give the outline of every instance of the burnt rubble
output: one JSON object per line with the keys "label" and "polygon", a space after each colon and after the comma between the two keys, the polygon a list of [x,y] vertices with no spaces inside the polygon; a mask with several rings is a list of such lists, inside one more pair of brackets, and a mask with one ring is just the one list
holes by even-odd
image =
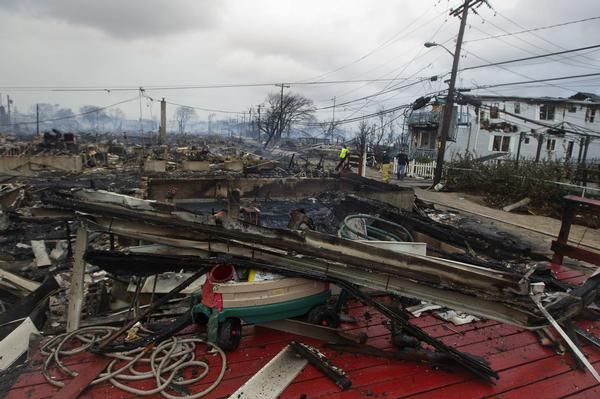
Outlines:
{"label": "burnt rubble", "polygon": [[[282,319],[305,317],[309,324],[293,319],[294,333],[311,338],[322,336],[332,350],[425,364],[446,369],[460,368],[489,383],[500,377],[484,359],[456,349],[414,324],[407,306],[424,303],[527,329],[545,331],[555,319],[562,325],[594,308],[600,279],[597,275],[578,286],[556,280],[546,258],[516,237],[456,213],[443,212],[416,199],[412,190],[349,174],[333,174],[327,166],[328,147],[314,154],[282,150],[268,156],[250,145],[226,142],[178,146],[126,146],[115,141],[89,146],[76,138],[54,132],[35,145],[22,146],[20,156],[13,145],[11,157],[28,156],[67,156],[81,157],[81,171],[65,171],[32,163],[15,169],[0,183],[0,273],[0,298],[5,310],[0,315],[2,339],[23,327],[32,334],[54,335],[47,343],[45,378],[56,385],[47,368],[60,354],[50,352],[85,330],[93,338],[79,349],[106,357],[178,344],[178,334],[199,327],[202,340],[183,345],[190,350],[205,341],[222,350],[241,350],[242,323],[259,324],[274,321],[264,317],[220,317],[222,309],[235,313],[235,295],[230,297],[227,290],[237,283],[259,282],[296,304],[311,300],[306,309],[282,312]],[[341,312],[349,298],[364,304],[384,318],[396,349],[381,350],[339,328]],[[314,347],[298,342],[289,344],[345,389],[352,382]],[[262,292],[249,300],[256,312],[279,303]],[[594,344],[598,339],[587,331],[571,329]],[[11,365],[28,364],[26,348]],[[332,303],[330,285],[337,290]]]}

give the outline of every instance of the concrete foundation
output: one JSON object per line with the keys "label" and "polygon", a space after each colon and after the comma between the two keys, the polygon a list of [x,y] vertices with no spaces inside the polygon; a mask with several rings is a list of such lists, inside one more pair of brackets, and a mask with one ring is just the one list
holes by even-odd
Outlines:
{"label": "concrete foundation", "polygon": [[167,164],[166,160],[145,160],[144,163],[144,172],[149,172],[154,173],[165,172],[166,170],[166,164]]}
{"label": "concrete foundation", "polygon": [[182,169],[185,171],[206,171],[210,170],[210,162],[206,161],[192,161],[184,160],[182,163]]}
{"label": "concrete foundation", "polygon": [[27,155],[25,156],[4,156],[0,157],[0,172],[6,172],[10,174],[25,175],[30,175],[35,172],[46,171],[82,172],[83,167],[82,157],[78,155]]}

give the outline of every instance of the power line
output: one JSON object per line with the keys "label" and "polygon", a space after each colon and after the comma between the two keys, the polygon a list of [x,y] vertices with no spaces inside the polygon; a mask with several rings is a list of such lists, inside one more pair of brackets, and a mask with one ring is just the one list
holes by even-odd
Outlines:
{"label": "power line", "polygon": [[[594,16],[596,17],[591,17],[572,21],[539,27],[523,30],[515,32],[509,32],[502,34],[468,40],[463,43],[468,43],[482,41],[504,37],[511,36],[543,30],[579,23],[600,19],[600,16]],[[502,17],[507,18],[502,15]]]}
{"label": "power line", "polygon": [[[600,133],[589,129],[585,129],[590,133],[584,133],[573,130],[567,129],[563,127],[558,127],[559,124],[555,125],[555,126],[538,121],[525,117],[521,115],[515,114],[504,110],[498,109],[498,112],[511,116],[517,119],[550,129],[562,130],[566,133],[569,133],[577,135],[584,135],[596,137],[600,137]],[[481,106],[482,108],[491,109],[491,106],[483,104]],[[574,125],[575,126],[581,128],[580,126]]]}
{"label": "power line", "polygon": [[491,63],[474,66],[462,68],[460,71],[464,71],[482,68],[485,67],[496,66],[511,63],[519,62],[547,57],[575,52],[587,50],[596,48],[600,48],[600,44],[595,45],[578,48],[556,52],[538,55],[509,60]]}
{"label": "power line", "polygon": [[[25,91],[43,91],[66,92],[102,92],[123,91],[133,91],[138,92],[141,87],[125,87],[105,88],[89,86],[76,87],[76,86],[67,87],[51,86],[0,86],[0,90]],[[281,82],[249,83],[227,84],[188,85],[158,86],[142,86],[143,90],[147,91],[154,90],[183,90],[206,89],[238,88],[251,87],[268,87],[281,84]],[[352,80],[309,81],[299,82],[283,82],[284,84],[294,86],[323,85],[363,83],[392,82],[399,80],[397,76],[393,78],[362,79]]]}
{"label": "power line", "polygon": [[[369,114],[351,118],[344,119],[336,121],[336,125],[339,124],[343,124],[355,122],[366,119],[376,116],[383,115],[407,108],[412,106],[412,104],[403,104],[389,109],[383,110]],[[318,127],[323,125],[323,123],[307,122],[309,123],[299,123],[300,125],[309,126],[313,126]]]}
{"label": "power line", "polygon": [[[316,80],[356,64],[362,61],[381,49],[385,48],[402,38],[398,36],[400,36],[413,25],[418,22],[421,18],[428,14],[429,14],[430,10],[428,8],[423,14],[418,17],[406,27],[399,31],[392,37],[378,46],[373,49],[362,56],[346,64],[327,72],[312,78],[309,80]],[[437,19],[445,13],[443,10],[442,12],[436,15],[432,18],[423,24],[402,36],[403,38],[415,32],[425,26],[429,24]]]}
{"label": "power line", "polygon": [[[132,98],[125,100],[109,105],[102,107],[97,107],[92,110],[80,113],[62,117],[47,119],[39,122],[40,123],[53,122],[62,120],[71,119],[90,114],[95,113],[126,103],[139,100],[139,96],[137,96]],[[35,124],[39,121],[35,120],[36,121],[31,121],[17,122],[5,124],[0,124],[0,126],[12,126],[26,124]]]}
{"label": "power line", "polygon": [[[208,108],[187,105],[168,101],[164,101],[168,104],[181,107],[200,110],[208,112],[226,113],[229,114],[243,114],[246,112],[236,111],[224,110]],[[156,100],[151,100],[154,101]]]}
{"label": "power line", "polygon": [[[380,91],[374,94],[336,104],[336,108],[342,106],[356,102],[368,99],[388,93],[397,91],[397,90],[413,86],[422,82],[428,81],[432,79],[432,76],[427,78],[423,78],[411,83],[405,85],[399,86],[395,86],[389,89],[384,91]],[[324,107],[317,108],[317,110],[330,109],[334,106],[326,106]]]}
{"label": "power line", "polygon": [[600,73],[591,73],[589,74],[573,75],[557,77],[552,78],[538,79],[526,81],[521,81],[506,83],[487,85],[477,86],[473,88],[463,89],[466,90],[474,90],[491,88],[509,86],[525,84],[532,83],[536,83],[552,81],[561,80],[574,79],[578,78],[596,76],[600,76]]}
{"label": "power line", "polygon": [[[575,66],[580,68],[584,67],[583,65],[597,69],[598,65],[580,61],[579,64],[573,64],[570,58],[560,55],[562,56],[557,56],[563,60],[561,61],[557,61],[568,65]],[[514,36],[514,38],[526,44],[547,52],[552,51],[546,48],[526,40],[518,36]],[[552,42],[551,42],[535,33],[531,32],[531,35],[548,43],[562,50],[567,49]],[[500,39],[501,41],[512,47],[517,48],[529,54],[537,55],[537,54],[524,48],[510,43],[501,38]],[[492,26],[507,34],[510,33],[505,29],[497,25],[492,21],[481,17],[483,21],[487,22]],[[494,9],[496,14],[497,14],[521,29],[525,29],[524,27],[511,20]],[[475,28],[477,30],[485,34],[481,29]],[[589,57],[579,56],[586,59],[590,59]],[[594,61],[596,60],[592,59],[590,60]]]}

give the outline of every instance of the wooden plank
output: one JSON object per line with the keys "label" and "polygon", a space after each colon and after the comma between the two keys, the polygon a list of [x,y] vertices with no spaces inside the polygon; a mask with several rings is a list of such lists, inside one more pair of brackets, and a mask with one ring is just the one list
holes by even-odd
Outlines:
{"label": "wooden plank", "polygon": [[564,396],[564,398],[573,399],[598,399],[600,396],[600,386],[595,386],[595,387],[579,392],[573,394],[568,396]]}
{"label": "wooden plank", "polygon": [[44,240],[31,240],[31,247],[34,254],[37,267],[44,267],[49,266],[52,264],[48,255],[46,247]]}
{"label": "wooden plank", "polygon": [[85,262],[83,258],[88,244],[88,233],[86,228],[82,226],[78,228],[76,235],[76,241],[74,253],[74,259],[69,292],[69,298],[66,331],[71,332],[79,328],[81,313],[84,297],[84,286]]}
{"label": "wooden plank", "polygon": [[580,247],[576,247],[568,244],[557,241],[552,241],[551,249],[555,252],[556,255],[562,256],[566,256],[570,258],[581,260],[597,265],[600,265],[600,253],[598,252],[588,250]]}
{"label": "wooden plank", "polygon": [[593,387],[600,387],[594,378],[589,373],[579,370],[575,370],[560,375],[553,378],[546,379],[526,386],[506,392],[497,396],[497,398],[508,399],[535,398],[561,398],[571,393],[575,390],[581,390]]}
{"label": "wooden plank", "polygon": [[24,321],[20,323],[17,327],[0,342],[0,370],[5,370],[8,368],[29,349],[30,338],[31,334],[39,334],[39,332],[31,318],[27,317]]}
{"label": "wooden plank", "polygon": [[[450,385],[460,381],[469,380],[472,376],[457,369],[452,372],[436,370],[430,366],[422,366],[406,364],[397,362],[377,367],[362,369],[358,372],[350,372],[349,376],[354,385],[352,390],[363,393],[368,392],[374,397],[386,397],[395,398]],[[494,367],[521,364],[553,355],[552,353],[541,348],[535,351],[529,351],[527,347],[523,347],[507,352],[498,354],[489,358],[493,363]],[[314,380],[307,384],[293,384],[281,398],[295,398],[301,393],[308,393],[309,397],[345,398],[347,396],[338,390],[319,391],[318,388],[312,389],[311,386],[320,386]],[[474,379],[470,384],[485,386],[490,385]],[[460,397],[464,396],[448,396],[448,398]]]}
{"label": "wooden plank", "polygon": [[96,358],[98,359],[88,364],[79,372],[77,376],[67,381],[64,387],[55,392],[52,398],[59,399],[76,399],[98,376],[108,365],[113,359],[111,358],[102,356]]}
{"label": "wooden plank", "polygon": [[286,346],[281,352],[274,357],[263,367],[259,370],[245,383],[232,394],[230,396],[237,399],[276,399],[286,388],[302,370],[308,362],[303,358],[299,358],[289,346]]}
{"label": "wooden plank", "polygon": [[[467,398],[479,398],[492,395],[497,395],[504,392],[528,385],[543,379],[554,378],[559,375],[570,371],[575,368],[572,361],[557,356],[553,356],[542,360],[528,363],[518,367],[512,368],[500,373],[500,378],[495,386],[480,384],[474,384],[469,381],[442,387],[413,396],[415,398],[426,398],[430,399],[456,397]],[[590,360],[596,363],[600,358],[600,354],[592,353]]]}

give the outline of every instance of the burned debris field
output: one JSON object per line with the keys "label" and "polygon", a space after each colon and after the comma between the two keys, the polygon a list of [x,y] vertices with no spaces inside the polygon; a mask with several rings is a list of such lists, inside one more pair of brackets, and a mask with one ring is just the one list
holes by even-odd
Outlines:
{"label": "burned debris field", "polygon": [[[547,385],[563,387],[564,393],[593,398],[598,389],[592,373],[598,352],[597,295],[599,281],[585,262],[570,270],[518,232],[420,199],[411,186],[390,184],[322,166],[335,159],[335,146],[320,145],[323,154],[316,156],[295,147],[294,155],[303,163],[291,162],[289,154],[267,157],[250,141],[236,141],[236,151],[228,140],[209,137],[188,148],[165,144],[157,158],[142,158],[134,146],[119,154],[95,152],[96,163],[71,172],[60,171],[63,154],[45,147],[45,168],[32,164],[12,170],[4,178],[2,188],[2,298],[3,394],[6,398],[99,396],[238,397],[429,397],[505,395],[520,396]],[[203,170],[186,171],[194,161]],[[71,148],[69,157],[83,156]],[[157,171],[160,162],[169,167]]]}
{"label": "burned debris field", "polygon": [[470,0],[185,1],[181,0],[0,1],[0,356],[0,399],[201,399],[455,399],[600,399],[600,93],[600,10],[597,0],[530,0],[526,1]]}

